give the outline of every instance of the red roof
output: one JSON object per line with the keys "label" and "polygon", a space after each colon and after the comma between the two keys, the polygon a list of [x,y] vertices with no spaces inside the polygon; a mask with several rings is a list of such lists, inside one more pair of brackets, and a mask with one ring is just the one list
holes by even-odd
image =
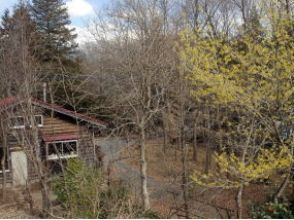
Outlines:
{"label": "red roof", "polygon": [[[59,113],[84,121],[94,125],[106,127],[107,125],[107,123],[93,117],[92,117],[66,109],[61,106],[54,104],[50,104],[39,100],[33,99],[32,102],[33,105],[41,107],[47,109],[52,110]],[[8,97],[1,100],[0,101],[0,109],[2,108],[9,107],[22,101],[19,100],[15,97]]]}
{"label": "red roof", "polygon": [[42,135],[42,138],[44,142],[48,142],[61,141],[76,140],[79,140],[80,136],[77,134],[64,133],[64,134],[48,135]]}
{"label": "red roof", "polygon": [[93,117],[92,117],[66,109],[60,106],[55,104],[51,104],[38,100],[33,100],[33,102],[32,103],[37,106],[42,107],[46,109],[49,109],[62,114],[85,121],[89,123],[101,126],[107,126],[107,123]]}
{"label": "red roof", "polygon": [[16,97],[6,97],[8,98],[1,99],[0,102],[0,107],[6,107],[11,105],[17,102],[17,101]]}

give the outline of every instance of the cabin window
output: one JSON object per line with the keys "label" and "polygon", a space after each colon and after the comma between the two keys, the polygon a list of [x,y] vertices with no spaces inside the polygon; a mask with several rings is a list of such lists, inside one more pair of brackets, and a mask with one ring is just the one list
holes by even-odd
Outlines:
{"label": "cabin window", "polygon": [[[25,128],[25,118],[22,116],[16,116],[18,117],[13,117],[10,119],[11,123],[11,127],[15,129],[18,129]],[[41,115],[34,115],[34,122],[35,122],[37,127],[43,127],[43,116]]]}
{"label": "cabin window", "polygon": [[34,120],[37,126],[39,127],[43,127],[43,116],[41,115],[35,115],[34,118]]}
{"label": "cabin window", "polygon": [[25,128],[25,122],[24,117],[20,116],[16,116],[18,117],[13,117],[10,119],[11,125],[12,128],[17,129],[21,128]]}
{"label": "cabin window", "polygon": [[73,158],[78,156],[77,151],[78,144],[77,140],[73,140],[69,141],[65,141],[53,142],[47,143],[47,160],[53,160],[64,159]]}
{"label": "cabin window", "polygon": [[[0,146],[0,173],[3,173],[3,169],[5,168],[5,172],[9,172],[8,163],[8,156],[7,151],[5,156],[4,152],[4,148]],[[4,164],[4,168],[3,166]]]}

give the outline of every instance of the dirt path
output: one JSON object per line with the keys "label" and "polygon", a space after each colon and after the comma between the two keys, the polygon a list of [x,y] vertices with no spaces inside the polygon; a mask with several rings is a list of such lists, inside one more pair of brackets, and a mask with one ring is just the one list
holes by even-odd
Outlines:
{"label": "dirt path", "polygon": [[[136,188],[137,191],[141,190],[140,189],[140,171],[128,164],[128,163],[124,161],[120,161],[115,163],[115,174],[120,178],[133,184],[132,186]],[[151,198],[159,198],[161,197],[168,192],[177,192],[178,190],[178,194],[180,194],[179,187],[178,187],[171,183],[158,180],[151,176],[148,176],[147,183],[150,190],[150,194]]]}
{"label": "dirt path", "polygon": [[[130,165],[125,159],[120,160],[119,158],[123,150],[127,147],[135,143],[130,142],[129,143],[124,140],[120,138],[114,138],[110,139],[96,139],[96,145],[100,145],[105,157],[106,167],[110,161],[115,161],[112,167],[113,172],[117,177],[122,179],[132,184],[132,186],[138,193],[140,189],[140,171],[134,167]],[[176,186],[174,183],[162,181],[163,180],[158,180],[151,176],[148,176],[147,184],[150,191],[150,197],[155,199],[164,196],[168,192],[173,192],[179,196],[180,194],[180,186]]]}

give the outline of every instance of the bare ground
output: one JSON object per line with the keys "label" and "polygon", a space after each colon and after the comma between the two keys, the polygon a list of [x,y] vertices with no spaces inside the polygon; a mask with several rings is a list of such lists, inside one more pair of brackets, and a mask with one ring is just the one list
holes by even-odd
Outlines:
{"label": "bare ground", "polygon": [[0,218],[3,219],[29,219],[36,218],[36,217],[26,212],[23,208],[19,207],[15,204],[11,203],[13,204],[11,204],[4,206],[0,206]]}
{"label": "bare ground", "polygon": [[[41,208],[42,200],[39,184],[33,183],[30,188],[30,197],[28,197],[28,192],[24,187],[15,188],[7,187],[5,191],[5,195],[3,198],[2,189],[0,195],[0,219],[32,219],[40,218],[40,212]],[[56,196],[50,191],[50,198],[54,203]],[[33,206],[31,211],[28,201],[28,198],[32,199]],[[55,216],[50,216],[53,217]]]}
{"label": "bare ground", "polygon": [[37,217],[31,214],[30,214],[23,199],[22,192],[21,194],[22,190],[20,189],[15,189],[7,188],[5,191],[5,196],[3,197],[2,191],[0,194],[0,202],[1,200],[0,207],[0,218],[5,219],[26,219],[35,218]]}

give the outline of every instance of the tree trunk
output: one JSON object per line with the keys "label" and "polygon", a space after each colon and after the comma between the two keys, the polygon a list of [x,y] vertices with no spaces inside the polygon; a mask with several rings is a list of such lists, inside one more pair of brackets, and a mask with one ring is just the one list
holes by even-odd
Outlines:
{"label": "tree trunk", "polygon": [[49,189],[47,184],[47,180],[46,177],[43,177],[41,181],[41,187],[42,203],[42,210],[45,215],[46,215],[51,212],[50,211],[51,205],[49,197]]}
{"label": "tree trunk", "polygon": [[167,123],[165,120],[164,116],[163,119],[163,131],[164,135],[163,139],[164,137],[163,152],[166,153],[167,145],[168,147],[168,140],[167,127],[166,123]]}
{"label": "tree trunk", "polygon": [[144,127],[141,127],[141,138],[140,149],[141,171],[141,194],[143,203],[143,207],[145,211],[150,209],[150,205],[149,196],[147,185],[147,177],[148,179],[147,172],[147,164],[145,152],[146,150],[145,141],[145,131]]}
{"label": "tree trunk", "polygon": [[187,147],[186,147],[184,135],[183,128],[181,128],[180,135],[180,139],[179,137],[181,149],[182,155],[182,186],[183,196],[184,206],[185,218],[187,219],[191,218],[189,216],[189,206],[188,199],[187,178]]}
{"label": "tree trunk", "polygon": [[280,186],[275,196],[275,200],[281,197],[282,196],[290,181],[292,176],[292,170],[294,165],[290,166],[292,167],[289,171],[287,175]]}
{"label": "tree trunk", "polygon": [[207,175],[209,173],[210,161],[210,148],[209,144],[210,143],[206,144],[206,149],[205,164],[205,169],[204,171]]}
{"label": "tree trunk", "polygon": [[24,200],[29,204],[29,211],[32,215],[33,214],[34,206],[34,200],[33,200],[30,188],[30,184],[29,181],[27,181],[26,186],[25,192],[25,196]]}
{"label": "tree trunk", "polygon": [[209,110],[207,108],[207,113],[208,117],[207,122],[207,131],[208,135],[207,135],[208,137],[206,145],[206,151],[205,168],[205,173],[208,174],[209,172],[210,165],[211,161],[211,148],[210,150],[211,146],[210,147],[211,143],[211,140],[209,139],[213,138],[211,136],[211,123],[210,121],[211,119]]}
{"label": "tree trunk", "polygon": [[6,195],[6,179],[5,164],[5,156],[4,156],[2,161],[0,161],[2,165],[2,172],[3,176],[2,183],[2,200],[5,201]]}
{"label": "tree trunk", "polygon": [[7,134],[6,129],[1,120],[2,136],[2,146],[1,146],[3,150],[3,157],[1,161],[3,178],[2,181],[2,198],[4,202],[6,197],[5,193],[6,187],[6,174],[5,170],[8,169],[5,167],[6,165],[5,161],[6,162],[8,154],[7,139]]}
{"label": "tree trunk", "polygon": [[290,19],[291,13],[290,6],[291,8],[290,4],[290,1],[289,0],[285,0],[285,8],[286,12]]}
{"label": "tree trunk", "polygon": [[196,163],[198,161],[197,148],[197,125],[195,122],[193,132],[193,159]]}
{"label": "tree trunk", "polygon": [[114,160],[109,160],[107,164],[106,172],[107,178],[107,186],[110,187],[111,183],[111,178],[113,167]]}
{"label": "tree trunk", "polygon": [[237,195],[236,199],[237,205],[237,218],[242,219],[243,217],[243,206],[242,202],[243,192],[244,187],[243,184],[242,184],[239,189]]}
{"label": "tree trunk", "polygon": [[5,163],[7,155],[6,147],[7,146],[3,145],[3,157],[1,161],[0,160],[2,167],[2,172],[3,176],[2,183],[2,197],[3,201],[5,201],[6,193],[6,166],[5,168],[6,164]]}
{"label": "tree trunk", "polygon": [[[38,137],[38,129],[34,125],[31,130],[32,134],[32,143],[27,144],[31,144],[33,148],[29,150],[31,155],[31,157],[37,172],[38,172],[38,176],[40,180],[41,189],[42,201],[42,210],[45,215],[49,214],[51,210],[51,204],[49,196],[49,188],[47,178],[47,174],[45,170],[44,171],[44,166],[40,156],[41,155],[39,142]],[[32,120],[31,122],[32,125],[35,123]],[[32,110],[29,112],[33,112]],[[28,115],[32,115],[34,114],[30,114]]]}
{"label": "tree trunk", "polygon": [[[48,83],[49,90],[50,100],[50,104],[55,104],[54,99],[54,97],[52,87],[50,83]],[[54,112],[55,111],[51,110],[51,117],[54,117]]]}

